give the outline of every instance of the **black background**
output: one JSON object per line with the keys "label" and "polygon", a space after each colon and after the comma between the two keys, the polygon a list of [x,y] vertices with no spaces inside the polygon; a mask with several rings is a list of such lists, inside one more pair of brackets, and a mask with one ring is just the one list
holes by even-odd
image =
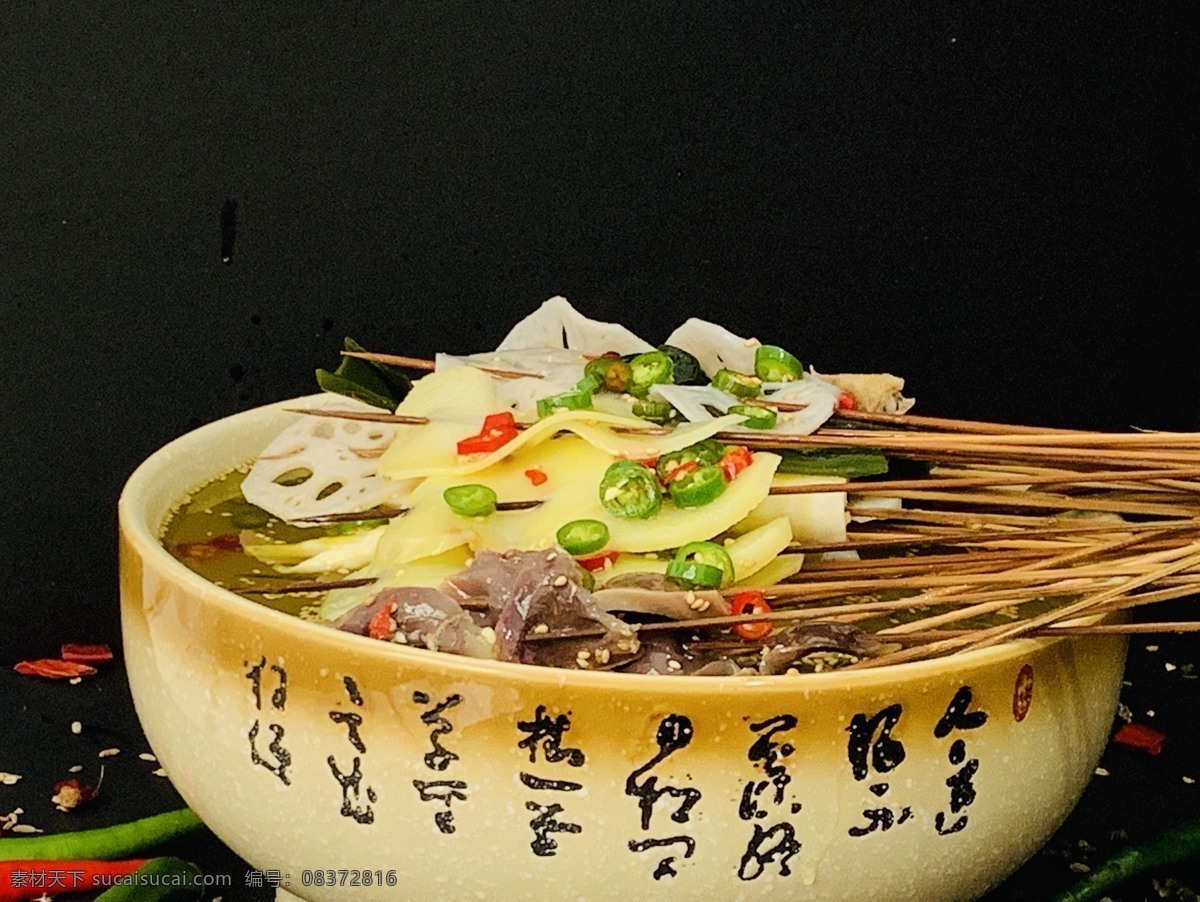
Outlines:
{"label": "black background", "polygon": [[[64,639],[119,643],[115,591],[115,501],[125,477],[155,448],[197,425],[258,404],[313,391],[312,368],[333,363],[343,334],[373,348],[420,356],[493,347],[511,323],[550,295],[563,293],[590,316],[624,321],[653,341],[693,314],[790,347],[822,371],[896,371],[927,414],[1082,427],[1200,429],[1200,377],[1194,350],[1197,265],[1196,33],[1187,3],[607,3],[129,3],[9,2],[0,13],[0,404],[3,411],[0,665],[54,652]],[[0,686],[30,711],[54,698],[7,679]],[[237,202],[232,261],[223,264],[220,211]]]}

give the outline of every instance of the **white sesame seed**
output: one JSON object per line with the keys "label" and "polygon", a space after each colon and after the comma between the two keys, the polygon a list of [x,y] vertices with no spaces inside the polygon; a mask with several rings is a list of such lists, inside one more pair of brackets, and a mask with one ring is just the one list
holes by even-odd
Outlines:
{"label": "white sesame seed", "polygon": [[602,664],[606,664],[610,661],[611,654],[610,650],[606,648],[602,648],[597,651],[596,656],[597,661]]}
{"label": "white sesame seed", "polygon": [[1158,645],[1146,645],[1145,647],[1146,651],[1151,652],[1156,652],[1160,649]]}
{"label": "white sesame seed", "polygon": [[533,627],[532,632],[535,634],[544,634],[549,632],[549,628],[547,624],[543,623],[540,623]]}
{"label": "white sesame seed", "polygon": [[1196,782],[1195,778],[1186,775],[1181,778],[1185,784],[1193,784]]}
{"label": "white sesame seed", "polygon": [[138,757],[140,760],[147,761],[158,761],[155,755],[151,753],[140,753]]}
{"label": "white sesame seed", "polygon": [[1102,767],[1096,767],[1094,773],[1098,776],[1105,777],[1110,776],[1110,772],[1106,769]]}
{"label": "white sesame seed", "polygon": [[0,785],[13,785],[23,778],[19,775],[2,772],[0,772]]}
{"label": "white sesame seed", "polygon": [[1154,717],[1155,715],[1155,711],[1153,710],[1147,710],[1146,715],[1148,717]]}
{"label": "white sesame seed", "polygon": [[75,721],[71,723],[70,728],[72,733],[77,735],[81,733],[82,729],[82,725],[80,721]]}
{"label": "white sesame seed", "polygon": [[1070,870],[1076,873],[1084,874],[1085,873],[1089,873],[1091,869],[1088,865],[1082,862],[1072,862],[1069,866]]}
{"label": "white sesame seed", "polygon": [[165,770],[161,767],[151,772],[153,776],[163,777],[165,778],[167,776]]}
{"label": "white sesame seed", "polygon": [[39,833],[43,833],[44,831],[31,825],[18,823],[10,827],[10,831],[14,833],[23,833],[28,834]]}
{"label": "white sesame seed", "polygon": [[564,575],[558,575],[553,581],[553,585],[556,587],[561,587],[566,585],[568,581],[567,577]]}
{"label": "white sesame seed", "polygon": [[678,671],[682,669],[682,664],[678,660],[672,659],[667,662],[667,668],[673,671]]}
{"label": "white sesame seed", "polygon": [[75,765],[67,769],[69,773],[79,773],[84,769],[82,765]]}
{"label": "white sesame seed", "polygon": [[120,749],[116,748],[111,748],[102,750],[98,753],[98,757],[103,758],[116,756],[120,753]]}
{"label": "white sesame seed", "polygon": [[697,607],[696,608],[697,611],[702,613],[708,611],[711,607],[711,602],[706,599],[701,598]]}
{"label": "white sesame seed", "polygon": [[591,656],[591,652],[585,649],[581,649],[577,654],[577,658],[585,660],[589,659]]}
{"label": "white sesame seed", "polygon": [[1169,672],[1173,672],[1178,668],[1172,663],[1168,662],[1164,664],[1165,671]]}
{"label": "white sesame seed", "polygon": [[546,560],[548,562],[552,562],[557,559],[558,556],[556,552],[551,552],[547,555]]}
{"label": "white sesame seed", "polygon": [[74,677],[68,680],[69,685],[79,685],[82,681],[82,677]]}

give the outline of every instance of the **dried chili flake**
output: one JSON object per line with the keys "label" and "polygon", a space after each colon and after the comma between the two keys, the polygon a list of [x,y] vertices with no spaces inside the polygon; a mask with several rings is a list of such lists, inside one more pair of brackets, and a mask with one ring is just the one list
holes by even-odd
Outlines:
{"label": "dried chili flake", "polygon": [[61,646],[60,658],[64,661],[93,665],[107,663],[113,659],[113,652],[107,644],[88,644],[66,643]]}
{"label": "dried chili flake", "polygon": [[535,487],[543,484],[548,480],[547,474],[539,468],[532,468],[526,470],[524,474]]}
{"label": "dried chili flake", "polygon": [[13,669],[20,674],[38,676],[53,679],[68,679],[93,675],[97,672],[95,668],[83,663],[54,659],[39,659],[31,661],[21,661],[14,665]]}
{"label": "dried chili flake", "polygon": [[1145,725],[1133,723],[1123,723],[1117,730],[1113,737],[1113,742],[1124,747],[1145,752],[1152,755],[1160,754],[1167,737],[1161,732]]}
{"label": "dried chili flake", "polygon": [[95,788],[84,784],[74,777],[59,782],[54,785],[54,793],[51,798],[51,802],[61,811],[70,811],[93,798],[96,792]]}

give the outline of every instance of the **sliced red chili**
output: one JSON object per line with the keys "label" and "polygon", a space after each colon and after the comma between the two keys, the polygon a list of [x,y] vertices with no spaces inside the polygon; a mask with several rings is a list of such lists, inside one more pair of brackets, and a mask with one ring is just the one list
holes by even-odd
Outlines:
{"label": "sliced red chili", "polygon": [[68,643],[62,645],[60,656],[63,661],[86,664],[102,664],[113,660],[113,652],[107,644],[82,644]]}
{"label": "sliced red chili", "polygon": [[728,480],[733,481],[740,472],[749,467],[753,460],[751,451],[742,445],[729,449],[722,458],[719,464]]}
{"label": "sliced red chili", "polygon": [[700,467],[700,461],[695,459],[685,460],[676,467],[670,470],[663,481],[668,485],[676,480],[680,479]]}
{"label": "sliced red chili", "polygon": [[836,405],[838,409],[847,410],[853,410],[857,409],[857,401],[854,395],[848,392],[843,391],[838,397]]}
{"label": "sliced red chili", "polygon": [[390,602],[379,609],[372,617],[368,626],[368,635],[374,639],[389,641],[395,634],[395,626],[392,620],[392,616],[398,608],[396,602]]}
{"label": "sliced red chili", "polygon": [[549,479],[544,471],[539,468],[532,468],[526,470],[524,474],[534,486],[539,486],[545,483]]}
{"label": "sliced red chili", "polygon": [[460,440],[457,444],[457,453],[461,455],[488,453],[496,450],[516,437],[518,433],[515,421],[511,412],[502,412],[486,416],[480,433]]}
{"label": "sliced red chili", "polygon": [[615,551],[611,551],[600,555],[585,559],[579,560],[576,562],[585,569],[593,572],[603,569],[608,561],[616,562],[619,552]]}
{"label": "sliced red chili", "polygon": [[[731,603],[731,615],[736,616],[770,613],[772,609],[761,592],[753,591],[741,592],[734,597]],[[773,627],[770,622],[765,620],[738,624],[734,625],[733,630],[743,639],[753,641],[762,639],[771,633]]]}
{"label": "sliced red chili", "polygon": [[37,659],[39,660],[17,662],[13,668],[16,672],[25,675],[31,675],[54,679],[68,679],[96,674],[96,669],[86,664],[55,659]]}
{"label": "sliced red chili", "polygon": [[1117,730],[1113,737],[1113,742],[1124,747],[1145,752],[1152,755],[1159,755],[1167,739],[1166,735],[1159,731],[1143,724],[1129,723],[1124,723]]}

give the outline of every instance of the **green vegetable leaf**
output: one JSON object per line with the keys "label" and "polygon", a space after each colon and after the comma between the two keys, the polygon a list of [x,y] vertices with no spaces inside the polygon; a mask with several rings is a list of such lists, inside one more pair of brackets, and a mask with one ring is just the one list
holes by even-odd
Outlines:
{"label": "green vegetable leaf", "polygon": [[[352,357],[342,357],[337,370],[316,369],[316,380],[322,390],[345,395],[392,412],[411,388],[411,381],[400,367]],[[365,349],[352,339],[346,336],[343,345],[343,350],[360,352]]]}

